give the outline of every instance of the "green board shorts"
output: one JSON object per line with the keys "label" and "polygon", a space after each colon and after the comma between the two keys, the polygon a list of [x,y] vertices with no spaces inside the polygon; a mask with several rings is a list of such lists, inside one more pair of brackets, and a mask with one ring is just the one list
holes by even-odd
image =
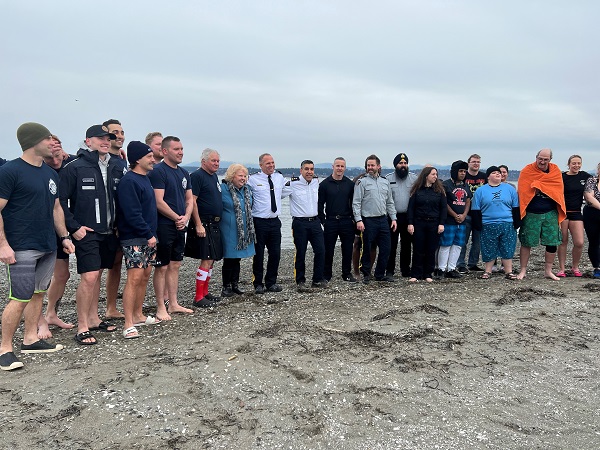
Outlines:
{"label": "green board shorts", "polygon": [[550,246],[559,246],[562,242],[562,235],[558,221],[558,212],[554,210],[544,214],[526,213],[519,231],[519,239],[523,247],[535,247],[539,245]]}

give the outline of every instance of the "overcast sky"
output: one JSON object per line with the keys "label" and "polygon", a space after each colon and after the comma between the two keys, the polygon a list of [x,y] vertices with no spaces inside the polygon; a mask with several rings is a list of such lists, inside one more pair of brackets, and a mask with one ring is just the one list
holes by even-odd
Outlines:
{"label": "overcast sky", "polygon": [[0,155],[8,160],[21,155],[15,132],[21,122],[40,121],[61,138],[67,151],[75,152],[88,127],[112,117],[122,121],[127,140],[142,140],[150,130],[181,137],[187,163],[197,160],[204,147],[218,149],[223,160],[255,163],[259,153],[270,152],[279,167],[298,166],[303,158],[325,163],[342,154],[350,166],[362,165],[367,154],[376,153],[388,167],[397,153],[406,151],[412,164],[448,164],[476,152],[482,156],[482,166],[505,163],[515,170],[534,160],[535,152],[544,146],[554,149],[554,162],[565,168],[569,154],[582,154],[585,168],[594,168],[600,160],[600,67],[598,45],[600,41],[600,3],[593,1],[445,1],[259,0],[165,1],[3,0],[0,57]]}

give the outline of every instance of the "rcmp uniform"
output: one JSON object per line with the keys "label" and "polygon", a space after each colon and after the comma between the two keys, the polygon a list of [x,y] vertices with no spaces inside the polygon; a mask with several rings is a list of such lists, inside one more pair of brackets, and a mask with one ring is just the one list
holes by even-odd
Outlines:
{"label": "rcmp uniform", "polygon": [[[248,180],[248,186],[252,189],[253,199],[252,212],[256,235],[255,254],[253,261],[253,284],[255,288],[259,286],[269,288],[276,284],[281,252],[281,222],[279,218],[281,211],[281,199],[290,195],[289,183],[280,172],[275,171],[270,177],[261,171],[251,175]],[[266,246],[269,254],[266,273],[263,286],[264,262],[264,252]],[[271,188],[273,192],[275,205],[271,205]],[[274,187],[270,187],[269,178]]]}
{"label": "rcmp uniform", "polygon": [[293,237],[296,250],[295,261],[295,279],[298,284],[305,282],[305,258],[308,242],[310,242],[314,253],[314,262],[312,283],[323,282],[324,260],[325,249],[321,222],[318,216],[318,200],[319,182],[315,176],[309,183],[302,177],[292,177],[290,184],[291,189],[290,202],[290,211],[293,219],[292,224]]}
{"label": "rcmp uniform", "polygon": [[[389,181],[396,210],[396,215],[397,227],[395,231],[391,231],[391,249],[386,271],[386,275],[394,275],[396,263],[396,255],[399,241],[400,239],[400,267],[402,276],[406,277],[410,276],[412,237],[408,231],[407,211],[410,196],[410,192],[417,178],[414,173],[408,172],[405,178],[400,178],[395,171],[385,176],[388,181]],[[408,158],[405,153],[398,154],[395,160],[408,162]]]}
{"label": "rcmp uniform", "polygon": [[396,212],[389,181],[384,177],[367,174],[357,182],[355,187],[352,206],[354,218],[357,223],[363,220],[364,228],[362,235],[363,245],[361,259],[361,271],[366,278],[370,276],[371,268],[370,251],[372,242],[376,242],[379,248],[379,252],[375,272],[375,279],[384,279],[390,251],[390,229],[387,218],[396,221]]}

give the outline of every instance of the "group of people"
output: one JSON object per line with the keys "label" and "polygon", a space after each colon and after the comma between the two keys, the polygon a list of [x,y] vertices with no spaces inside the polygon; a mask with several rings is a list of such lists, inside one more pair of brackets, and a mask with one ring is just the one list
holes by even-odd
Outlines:
{"label": "group of people", "polygon": [[[214,307],[224,297],[244,294],[240,286],[241,259],[252,257],[253,293],[280,292],[283,288],[277,282],[281,252],[281,224],[282,198],[289,197],[295,249],[294,278],[299,292],[325,288],[334,276],[333,265],[336,242],[341,241],[341,278],[349,283],[394,282],[398,245],[401,274],[411,282],[432,281],[435,275],[458,279],[470,271],[482,271],[484,280],[489,278],[499,257],[507,279],[524,279],[532,246],[546,245],[546,277],[554,279],[564,276],[568,232],[574,237],[572,276],[582,276],[579,267],[583,244],[583,225],[588,235],[590,260],[594,266],[594,276],[600,278],[600,199],[598,178],[581,171],[581,157],[569,158],[569,172],[562,173],[552,162],[552,150],[544,149],[521,172],[518,191],[507,181],[508,167],[494,166],[480,172],[481,157],[475,154],[452,164],[450,179],[440,182],[436,167],[426,166],[417,176],[409,171],[409,157],[402,152],[393,159],[394,172],[382,177],[380,159],[374,154],[365,159],[365,173],[353,180],[345,176],[346,160],[340,156],[333,161],[332,174],[319,183],[311,160],[301,161],[299,175],[287,179],[276,170],[273,156],[267,153],[258,156],[260,171],[250,175],[242,164],[230,164],[221,182],[218,177],[220,154],[209,148],[201,153],[201,167],[190,174],[182,167],[183,145],[179,138],[150,132],[144,141],[131,141],[124,152],[125,135],[120,121],[112,119],[86,130],[85,143],[74,156],[64,153],[59,139],[41,124],[31,122],[21,125],[16,134],[24,155],[12,161],[0,161],[0,261],[6,264],[9,275],[9,301],[3,312],[0,368],[9,371],[23,366],[13,351],[12,340],[24,312],[26,322],[21,353],[43,353],[61,350],[62,345],[49,343],[50,325],[77,329],[74,339],[80,346],[97,344],[96,332],[114,332],[118,327],[99,317],[98,307],[101,275],[106,268],[106,318],[124,318],[123,337],[129,339],[140,337],[139,328],[171,319],[172,314],[193,314],[178,299],[179,270],[184,256],[200,260],[196,273],[194,308]],[[69,255],[74,253],[80,280],[76,293],[77,325],[66,323],[57,316],[57,307],[69,278]],[[157,316],[144,315],[142,308],[153,266]],[[221,296],[212,294],[209,289],[215,261],[223,260]],[[117,295],[124,259],[127,275],[123,296],[123,314],[117,308]],[[314,254],[311,284],[307,284],[305,259],[309,242]],[[519,228],[521,270],[513,274],[512,262]],[[551,269],[558,249],[560,270],[555,276]],[[41,310],[46,290],[48,294],[47,312]],[[480,251],[485,268],[478,267]],[[468,258],[466,252],[469,238],[471,242]],[[265,249],[268,253],[265,272]]]}

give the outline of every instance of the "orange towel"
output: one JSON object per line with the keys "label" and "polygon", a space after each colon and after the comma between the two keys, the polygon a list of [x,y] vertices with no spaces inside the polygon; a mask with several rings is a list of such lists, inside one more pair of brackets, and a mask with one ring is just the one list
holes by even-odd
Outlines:
{"label": "orange towel", "polygon": [[560,224],[566,217],[566,209],[564,197],[564,190],[562,174],[559,168],[556,164],[550,163],[548,173],[541,171],[534,162],[523,168],[520,174],[518,182],[518,191],[521,219],[525,216],[527,207],[538,189],[558,204],[558,219]]}

